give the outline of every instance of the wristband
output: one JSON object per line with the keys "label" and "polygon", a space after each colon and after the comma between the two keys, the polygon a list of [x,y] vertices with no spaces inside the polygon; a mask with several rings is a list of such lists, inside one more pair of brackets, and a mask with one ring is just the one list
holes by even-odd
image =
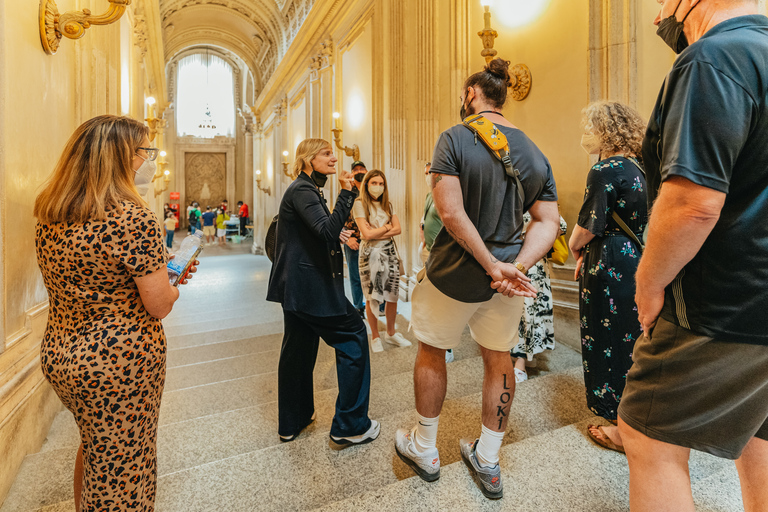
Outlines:
{"label": "wristband", "polygon": [[521,263],[516,260],[511,263],[519,270],[519,271],[526,275],[527,275],[528,269]]}

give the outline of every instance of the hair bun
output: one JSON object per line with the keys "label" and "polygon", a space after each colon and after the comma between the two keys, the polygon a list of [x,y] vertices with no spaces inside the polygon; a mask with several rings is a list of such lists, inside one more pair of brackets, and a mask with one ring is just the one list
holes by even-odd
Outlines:
{"label": "hair bun", "polygon": [[485,71],[491,74],[500,79],[504,80],[508,88],[512,85],[511,81],[511,77],[509,71],[510,61],[504,60],[500,58],[495,58],[485,67]]}

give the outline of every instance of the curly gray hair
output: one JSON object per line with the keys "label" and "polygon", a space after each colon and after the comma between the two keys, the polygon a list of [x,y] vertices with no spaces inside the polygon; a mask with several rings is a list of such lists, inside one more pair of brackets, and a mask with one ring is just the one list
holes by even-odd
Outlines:
{"label": "curly gray hair", "polygon": [[619,102],[603,101],[590,103],[582,112],[584,116],[583,124],[586,130],[597,135],[601,141],[601,153],[626,153],[641,156],[642,143],[646,127],[646,123],[635,109]]}

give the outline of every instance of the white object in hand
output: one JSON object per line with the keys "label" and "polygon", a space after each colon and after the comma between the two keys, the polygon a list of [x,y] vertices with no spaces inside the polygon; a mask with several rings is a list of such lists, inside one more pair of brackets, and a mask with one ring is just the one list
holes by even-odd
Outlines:
{"label": "white object in hand", "polygon": [[172,286],[177,286],[191,265],[195,260],[202,250],[203,246],[202,237],[203,239],[203,231],[199,230],[195,230],[193,234],[184,238],[179,249],[175,254],[175,258],[167,262],[169,281]]}

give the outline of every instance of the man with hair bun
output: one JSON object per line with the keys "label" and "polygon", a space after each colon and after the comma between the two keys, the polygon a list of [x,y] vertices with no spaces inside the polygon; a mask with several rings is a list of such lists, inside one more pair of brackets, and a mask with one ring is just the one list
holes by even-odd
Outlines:
{"label": "man with hair bun", "polygon": [[663,0],[656,22],[659,35],[679,56],[666,79],[650,119],[643,146],[649,201],[653,203],[645,250],[636,274],[636,303],[644,336],[637,340],[619,409],[619,428],[628,459],[630,474],[630,507],[633,512],[658,511],[694,512],[688,463],[691,448],[736,461],[745,512],[768,511],[768,333],[764,316],[768,306],[768,115],[768,18],[759,14],[755,0]]}
{"label": "man with hair bun", "polygon": [[[529,138],[505,119],[501,112],[510,86],[509,62],[495,58],[484,70],[468,77],[461,92],[461,119],[482,114],[486,128],[493,122],[495,137],[507,137],[510,169],[467,126],[457,125],[442,133],[435,148],[431,170],[433,200],[445,225],[435,239],[427,264],[426,276],[421,279],[413,293],[412,326],[420,344],[414,370],[415,395],[419,421],[411,430],[397,430],[395,443],[398,456],[424,480],[433,481],[439,479],[440,463],[436,442],[439,417],[446,393],[447,379],[445,353],[458,345],[466,325],[470,326],[472,337],[481,347],[484,365],[482,432],[479,438],[461,439],[460,444],[462,457],[483,494],[490,499],[502,498],[503,493],[499,457],[515,387],[515,379],[510,350],[517,344],[524,297],[537,295],[526,276],[527,269],[541,259],[551,247],[559,231],[556,187],[549,161]],[[532,219],[524,243],[522,237],[524,211],[530,212]]]}

